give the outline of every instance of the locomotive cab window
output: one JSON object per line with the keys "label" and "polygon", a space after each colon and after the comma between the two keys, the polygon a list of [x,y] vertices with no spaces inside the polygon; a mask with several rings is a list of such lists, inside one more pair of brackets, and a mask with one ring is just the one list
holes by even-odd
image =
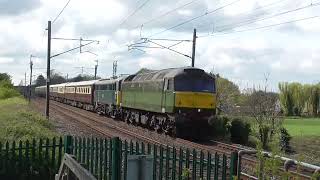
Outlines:
{"label": "locomotive cab window", "polygon": [[215,86],[214,79],[210,78],[195,77],[189,78],[189,77],[187,78],[183,78],[175,79],[174,87],[175,91],[182,91],[201,92],[207,92],[214,93],[215,91]]}

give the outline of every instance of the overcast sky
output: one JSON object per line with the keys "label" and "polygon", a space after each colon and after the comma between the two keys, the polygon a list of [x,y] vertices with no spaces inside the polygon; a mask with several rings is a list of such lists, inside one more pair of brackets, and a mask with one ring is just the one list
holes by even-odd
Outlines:
{"label": "overcast sky", "polygon": [[[269,89],[276,91],[278,82],[287,81],[296,81],[304,83],[314,83],[319,82],[320,72],[320,17],[266,28],[259,28],[271,25],[312,17],[320,15],[319,1],[313,0],[239,0],[235,2],[231,0],[149,0],[71,0],[62,14],[52,25],[52,37],[95,39],[101,42],[83,48],[83,51],[89,51],[98,55],[76,51],[59,56],[52,59],[51,68],[65,76],[72,77],[82,72],[79,67],[85,67],[84,72],[92,74],[96,58],[99,62],[98,75],[102,77],[108,77],[112,75],[112,64],[113,60],[118,60],[118,74],[134,73],[141,68],[160,69],[172,67],[190,66],[191,60],[186,57],[167,50],[157,49],[132,50],[128,51],[128,44],[135,42],[144,37],[178,39],[192,39],[193,28],[197,28],[196,62],[195,66],[209,71],[213,71],[236,82],[242,88],[262,85],[265,74],[269,75]],[[45,74],[45,69],[35,69],[46,67],[47,32],[45,30],[48,20],[54,20],[68,0],[0,0],[0,72],[8,72],[13,78],[14,83],[18,84],[24,77],[25,72],[29,73],[29,58],[30,54],[34,55],[34,75]],[[52,55],[59,53],[79,45],[79,41],[64,41],[52,40]],[[173,48],[185,54],[191,55],[192,43],[184,42]],[[206,13],[214,12],[167,31],[164,30]],[[170,46],[173,42],[155,41],[163,45]],[[234,3],[219,10],[213,11],[230,3]],[[309,6],[311,2],[315,6]]]}

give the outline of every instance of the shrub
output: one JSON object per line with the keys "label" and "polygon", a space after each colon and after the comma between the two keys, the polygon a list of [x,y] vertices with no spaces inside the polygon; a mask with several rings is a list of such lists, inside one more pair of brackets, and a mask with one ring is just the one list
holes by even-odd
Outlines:
{"label": "shrub", "polygon": [[231,141],[234,143],[246,145],[248,143],[249,135],[251,130],[250,129],[250,124],[247,123],[242,121],[241,119],[235,118],[231,123],[230,134],[231,132]]}
{"label": "shrub", "polygon": [[292,138],[288,132],[285,128],[281,128],[280,131],[280,142],[279,140],[280,145],[280,149],[285,152],[288,153],[292,152],[293,151],[291,146],[290,145],[290,141]]}
{"label": "shrub", "polygon": [[7,88],[0,87],[0,99],[7,99],[12,97],[19,96],[19,94],[15,89]]}
{"label": "shrub", "polygon": [[213,119],[209,122],[210,124],[213,128],[212,135],[216,137],[223,137],[224,139],[229,132],[230,126],[229,122],[230,124],[230,119],[228,117],[222,116],[220,117],[216,117],[218,118]]}
{"label": "shrub", "polygon": [[19,92],[18,91],[14,89],[13,85],[8,81],[4,80],[0,81],[0,99],[7,99],[12,97],[19,96]]}
{"label": "shrub", "polygon": [[249,135],[247,146],[254,148],[256,148],[259,141],[260,140],[256,137],[252,135]]}

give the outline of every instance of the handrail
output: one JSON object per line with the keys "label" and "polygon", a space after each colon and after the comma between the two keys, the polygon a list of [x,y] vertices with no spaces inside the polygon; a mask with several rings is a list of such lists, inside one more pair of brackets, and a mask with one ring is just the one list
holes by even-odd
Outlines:
{"label": "handrail", "polygon": [[[58,174],[56,174],[55,179],[56,180],[64,180],[65,178],[69,180],[70,174],[69,175],[70,171],[71,171],[75,177],[80,180],[96,180],[96,178],[86,169],[79,164],[74,158],[75,156],[65,153],[64,156],[63,160],[60,166]],[[68,173],[65,172],[66,170],[69,171]]]}
{"label": "handrail", "polygon": [[[320,173],[320,167],[315,165],[310,164],[302,162],[300,162],[296,160],[284,157],[276,155],[275,157],[279,158],[284,161],[284,170],[287,171],[288,171],[291,165],[299,165],[306,168],[313,169],[314,171],[314,173]],[[238,157],[237,174],[239,178],[240,176],[240,174],[245,174],[241,172],[241,157],[244,155],[250,155],[255,154],[259,151],[255,150],[240,150],[238,153]],[[264,151],[262,151],[263,155],[266,156],[271,157],[272,155],[271,153]]]}

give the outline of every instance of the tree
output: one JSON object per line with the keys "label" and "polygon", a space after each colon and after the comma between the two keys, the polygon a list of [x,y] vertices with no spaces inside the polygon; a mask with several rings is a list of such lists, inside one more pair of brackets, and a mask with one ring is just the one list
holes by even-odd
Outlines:
{"label": "tree", "polygon": [[280,102],[285,114],[285,115],[292,116],[293,114],[294,104],[293,97],[291,89],[290,91],[289,83],[285,82],[287,83],[279,83],[280,97]]}
{"label": "tree", "polygon": [[50,84],[54,85],[52,84],[59,84],[67,82],[66,81],[66,79],[64,77],[57,73],[52,73],[51,76],[50,80],[51,80]]}
{"label": "tree", "polygon": [[0,73],[0,81],[7,81],[11,83],[11,76],[9,74],[5,73]]}
{"label": "tree", "polygon": [[274,136],[279,130],[282,126],[282,120],[280,117],[280,108],[279,99],[277,94],[272,92],[267,92],[265,88],[265,91],[258,90],[254,90],[248,97],[247,101],[248,107],[248,114],[254,118],[256,126],[256,136],[260,141],[263,149],[268,149],[270,141],[274,138]]}
{"label": "tree", "polygon": [[35,86],[42,86],[46,85],[46,80],[43,75],[39,75],[36,80]]}
{"label": "tree", "polygon": [[319,105],[320,95],[320,90],[319,86],[313,86],[312,92],[311,95],[311,100],[310,98],[312,106],[312,111],[311,111],[313,116],[319,115],[318,114]]}
{"label": "tree", "polygon": [[216,76],[217,96],[217,104],[218,114],[222,113],[220,112],[226,113],[230,113],[234,108],[237,103],[239,103],[241,97],[241,93],[238,86],[232,82],[225,78],[220,77],[218,76],[220,75]]}
{"label": "tree", "polygon": [[320,85],[318,84],[305,84],[303,85],[299,83],[289,83],[285,82],[287,83],[280,83],[279,85],[280,95],[280,99],[281,105],[286,115],[290,116],[294,115],[299,116],[303,114],[301,113],[308,113],[306,114],[311,115],[315,116],[319,114],[319,107],[320,89]]}
{"label": "tree", "polygon": [[[75,77],[70,79],[69,78],[69,82],[76,82],[85,81],[94,80],[95,79],[94,76],[86,75],[82,75],[80,74]],[[99,79],[99,77],[96,78]]]}

